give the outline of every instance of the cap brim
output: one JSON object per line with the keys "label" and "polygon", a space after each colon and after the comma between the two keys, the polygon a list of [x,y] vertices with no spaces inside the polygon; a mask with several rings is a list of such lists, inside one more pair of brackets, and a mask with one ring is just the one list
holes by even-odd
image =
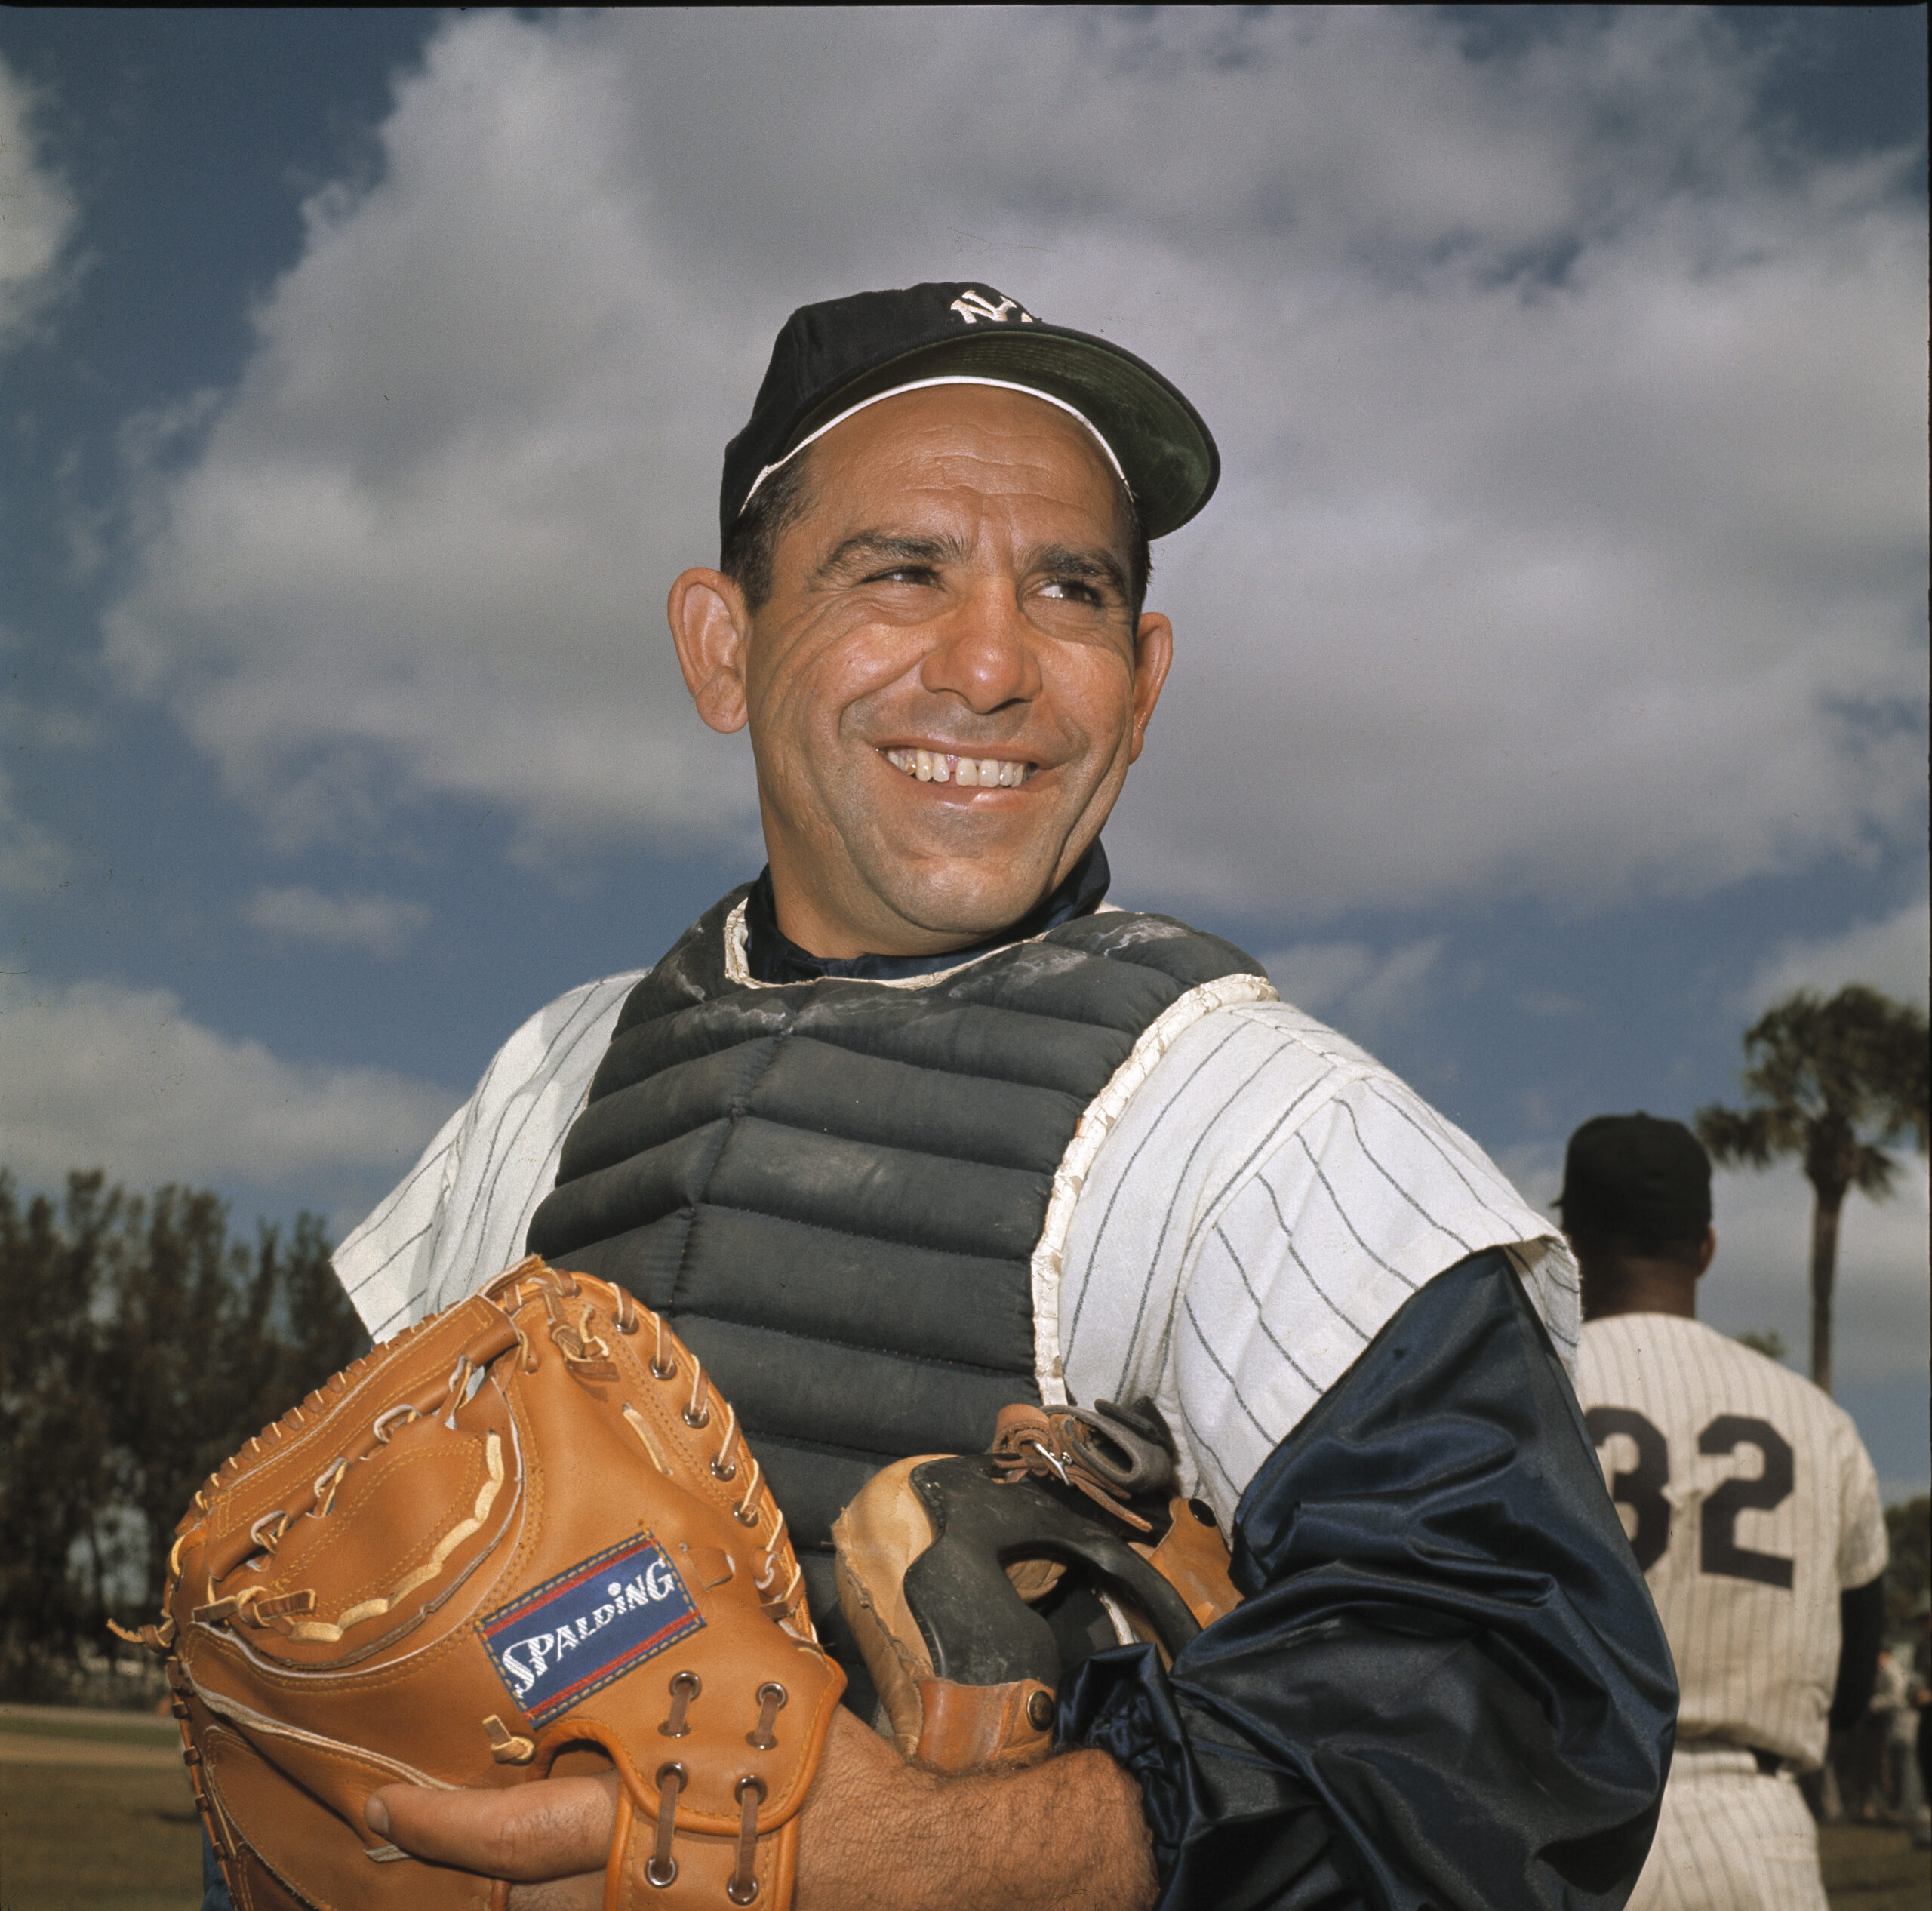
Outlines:
{"label": "cap brim", "polygon": [[1218,449],[1205,423],[1186,399],[1153,368],[1103,340],[1050,325],[1007,323],[926,344],[866,368],[820,399],[786,434],[781,456],[786,456],[841,414],[904,384],[958,374],[1028,386],[1072,406],[1087,418],[1110,446],[1125,474],[1149,537],[1163,537],[1197,515],[1214,493],[1220,473]]}

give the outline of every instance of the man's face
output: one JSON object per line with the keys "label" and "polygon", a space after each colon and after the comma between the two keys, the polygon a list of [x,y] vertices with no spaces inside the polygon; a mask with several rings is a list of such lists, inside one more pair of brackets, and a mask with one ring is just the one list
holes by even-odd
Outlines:
{"label": "man's face", "polygon": [[1130,534],[1104,455],[1079,423],[1041,399],[998,389],[947,386],[895,396],[848,419],[811,448],[808,509],[780,535],[769,599],[749,617],[736,587],[714,573],[687,573],[672,598],[674,630],[688,580],[711,577],[738,642],[721,697],[680,629],[680,654],[706,719],[727,729],[749,722],[781,928],[818,955],[934,952],[983,938],[1023,914],[1060,881],[1097,835],[1140,748],[1171,654],[1171,627],[1157,614],[1131,619],[1127,589]]}

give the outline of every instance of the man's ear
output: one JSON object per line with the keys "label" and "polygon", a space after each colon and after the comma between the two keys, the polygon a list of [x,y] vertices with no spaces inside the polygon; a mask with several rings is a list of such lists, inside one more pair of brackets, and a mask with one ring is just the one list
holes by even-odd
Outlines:
{"label": "man's ear", "polygon": [[1147,613],[1140,617],[1136,634],[1132,721],[1130,762],[1137,761],[1143,747],[1146,728],[1164,684],[1173,657],[1173,631],[1171,620],[1160,613]]}
{"label": "man's ear", "polygon": [[745,727],[747,712],[743,667],[751,625],[743,592],[735,581],[715,569],[695,567],[681,574],[672,586],[666,608],[684,680],[701,719],[714,731],[729,734]]}

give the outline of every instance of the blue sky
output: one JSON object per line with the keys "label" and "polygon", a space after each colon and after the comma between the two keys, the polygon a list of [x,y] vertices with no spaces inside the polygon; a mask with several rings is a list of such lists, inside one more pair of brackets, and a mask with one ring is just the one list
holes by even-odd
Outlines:
{"label": "blue sky", "polygon": [[[1683,1114],[1734,1091],[1740,1029],[1781,988],[1857,979],[1925,996],[1925,10],[1455,10],[491,14],[0,11],[0,1158],[32,1186],[79,1165],[217,1186],[246,1214],[316,1207],[344,1229],[401,1170],[518,1020],[567,986],[647,960],[757,860],[747,758],[696,725],[675,677],[660,607],[676,569],[709,558],[718,463],[790,307],[863,285],[974,277],[1150,356],[1193,395],[1221,437],[1227,476],[1211,510],[1158,549],[1154,599],[1180,629],[1177,675],[1108,837],[1119,902],[1179,912],[1263,956],[1284,992],[1367,1042],[1547,1199],[1570,1128],[1606,1109]],[[1926,1180],[1915,1162],[1898,1200],[1849,1211],[1839,1284],[1839,1386],[1894,1488],[1926,1479]],[[1802,1360],[1805,1188],[1789,1174],[1722,1178],[1708,1319],[1780,1330]]]}

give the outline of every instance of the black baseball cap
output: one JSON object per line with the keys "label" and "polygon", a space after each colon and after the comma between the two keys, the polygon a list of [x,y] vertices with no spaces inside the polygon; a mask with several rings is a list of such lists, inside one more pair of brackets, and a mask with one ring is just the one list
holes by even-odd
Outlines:
{"label": "black baseball cap", "polygon": [[721,540],[724,540],[758,485],[788,457],[855,409],[926,382],[981,382],[1020,387],[1073,411],[1097,434],[1131,492],[1149,537],[1161,536],[1192,519],[1213,494],[1220,473],[1219,452],[1204,420],[1178,389],[1149,365],[1104,339],[1039,320],[1012,299],[981,283],[927,283],[900,290],[867,292],[798,309],[779,334],[749,423],[726,448],[720,500]]}
{"label": "black baseball cap", "polygon": [[1639,1113],[1598,1116],[1582,1125],[1571,1137],[1566,1153],[1564,1187],[1556,1202],[1566,1230],[1574,1233],[1625,1236],[1651,1243],[1701,1237],[1712,1223],[1711,1164],[1705,1149],[1684,1124]]}

